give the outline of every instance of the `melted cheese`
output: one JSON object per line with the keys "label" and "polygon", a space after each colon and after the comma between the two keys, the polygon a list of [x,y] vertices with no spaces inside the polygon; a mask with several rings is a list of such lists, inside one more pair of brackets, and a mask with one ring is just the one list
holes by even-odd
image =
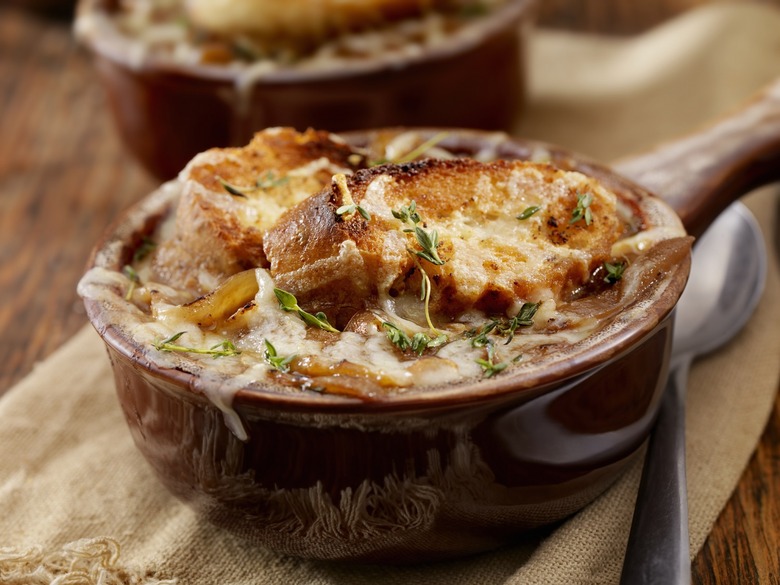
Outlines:
{"label": "melted cheese", "polygon": [[[105,267],[106,258],[119,256],[119,241],[109,246],[79,283],[78,294],[100,304],[104,318],[145,349],[153,363],[196,373],[200,389],[225,413],[227,423],[239,438],[245,435],[231,405],[235,392],[259,382],[285,392],[316,391],[368,399],[395,393],[418,392],[456,382],[533,367],[552,351],[598,338],[612,322],[630,319],[641,307],[620,313],[657,279],[658,267],[652,251],[685,235],[678,219],[663,209],[640,219],[646,229],[632,228],[637,222],[617,196],[589,177],[543,165],[515,162],[481,163],[461,161],[426,161],[399,168],[391,166],[361,171],[345,180],[350,202],[371,214],[368,222],[357,212],[346,219],[337,216],[339,185],[326,188],[283,213],[275,211],[263,244],[270,256],[284,250],[297,263],[289,272],[272,265],[233,271],[231,278],[202,277],[204,263],[190,266],[198,279],[213,284],[203,298],[161,275],[158,256],[165,257],[166,243],[194,229],[172,214],[156,228],[157,252],[133,265],[141,281],[135,282],[126,273]],[[349,321],[340,333],[328,333],[308,324],[295,312],[281,309],[276,288],[324,301],[322,310],[329,313],[333,299],[346,299],[352,308]],[[416,196],[424,230],[438,230],[443,267],[415,258],[417,242],[404,223],[392,213]],[[197,157],[180,178],[163,186],[157,197],[185,206],[193,184],[203,186],[203,177],[194,172],[212,165],[214,173],[235,151]],[[593,224],[549,228],[572,214],[572,206],[583,192],[592,195]],[[624,279],[617,285],[603,285],[601,274],[594,280],[594,261],[599,267],[604,258],[628,263]],[[338,164],[319,158],[286,168],[293,177],[345,170]],[[384,323],[393,324],[410,339],[422,335],[436,342],[418,352],[394,344]],[[430,310],[434,324],[427,322],[418,280],[403,280],[423,268],[431,276]],[[537,305],[530,323],[501,331],[529,302]],[[482,302],[486,291],[503,291],[510,302],[487,310]],[[215,358],[206,351],[227,341],[236,346],[237,354]],[[260,202],[249,197],[232,200],[251,217]],[[268,357],[269,342],[279,358],[291,358],[281,372]],[[176,344],[186,350],[166,351],[159,343],[181,332]],[[542,209],[522,221],[517,216],[531,205]],[[304,248],[322,255],[302,261],[298,254]],[[313,209],[334,223],[330,225],[308,215]],[[320,309],[315,301],[303,307],[312,314]],[[276,232],[277,228],[290,228],[297,238]],[[316,237],[327,237],[328,246],[317,247]],[[445,193],[433,192],[431,185],[445,184]],[[474,342],[483,333],[490,344]],[[594,287],[589,293],[579,293],[579,287]],[[354,297],[351,287],[365,296]]]}

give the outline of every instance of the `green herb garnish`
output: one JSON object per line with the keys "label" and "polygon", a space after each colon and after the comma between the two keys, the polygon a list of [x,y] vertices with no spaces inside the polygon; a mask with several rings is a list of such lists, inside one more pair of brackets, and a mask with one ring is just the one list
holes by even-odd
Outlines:
{"label": "green herb garnish", "polygon": [[375,166],[387,163],[398,164],[402,164],[410,162],[420,157],[447,137],[450,134],[447,132],[440,132],[405,154],[392,159],[383,158],[372,162],[370,166]]}
{"label": "green herb garnish", "polygon": [[386,330],[388,338],[391,342],[402,351],[413,350],[417,355],[421,355],[426,349],[438,347],[447,342],[447,337],[443,334],[432,338],[421,332],[416,333],[413,337],[409,337],[409,335],[395,325],[389,322],[383,322],[382,325]]}
{"label": "green herb garnish", "polygon": [[265,190],[285,184],[290,179],[287,177],[276,177],[274,171],[267,171],[263,176],[259,177],[252,186],[237,186],[230,183],[218,176],[217,179],[224,189],[230,194],[236,196],[245,198],[251,193],[261,190]]}
{"label": "green herb garnish", "polygon": [[404,229],[403,233],[414,233],[417,241],[422,250],[417,250],[407,247],[407,251],[413,258],[415,263],[421,274],[421,286],[420,299],[424,301],[426,321],[431,331],[439,337],[440,333],[434,326],[430,317],[430,309],[431,282],[427,273],[420,263],[418,258],[424,259],[433,264],[441,266],[446,263],[438,255],[439,238],[437,230],[433,229],[428,232],[418,225],[423,220],[417,211],[416,203],[413,199],[408,206],[403,206],[397,210],[392,210],[393,216],[405,224],[411,223],[413,228]]}
{"label": "green herb garnish", "polygon": [[484,376],[489,378],[499,373],[508,367],[508,363],[504,362],[499,363],[495,363],[495,348],[492,343],[488,343],[487,348],[487,359],[478,359],[474,361],[482,367]]}
{"label": "green herb garnish", "polygon": [[129,265],[125,265],[122,270],[123,274],[130,280],[130,284],[124,298],[129,301],[132,297],[132,295],[136,287],[140,282],[140,278],[139,276],[133,267]]}
{"label": "green herb garnish", "polygon": [[433,229],[428,232],[418,225],[423,220],[417,211],[416,203],[413,199],[408,206],[403,206],[398,210],[391,210],[392,215],[404,223],[411,223],[415,227],[402,230],[406,233],[414,233],[418,243],[423,250],[417,251],[409,249],[409,252],[436,265],[443,265],[445,262],[438,255],[437,249],[439,245],[439,238],[437,230]]}
{"label": "green herb garnish", "polygon": [[542,208],[539,206],[530,206],[525,209],[520,215],[516,216],[516,219],[520,220],[524,220],[528,219],[540,210]]}
{"label": "green herb garnish", "polygon": [[333,176],[332,180],[338,189],[341,195],[342,205],[336,210],[336,214],[340,216],[349,216],[357,212],[367,221],[370,221],[371,217],[370,213],[364,208],[354,202],[348,186],[346,177],[342,172]]}
{"label": "green herb garnish", "polygon": [[343,205],[336,210],[336,214],[340,216],[349,215],[353,214],[357,211],[366,221],[370,221],[371,217],[370,213],[361,206],[357,204],[352,204],[348,205]]}
{"label": "green herb garnish", "polygon": [[143,260],[153,251],[157,244],[152,240],[146,236],[142,238],[141,245],[136,249],[133,255],[133,261],[138,262]]}
{"label": "green herb garnish", "polygon": [[333,327],[328,321],[327,317],[323,312],[319,312],[315,315],[307,312],[298,305],[296,297],[292,294],[279,288],[274,288],[274,292],[280,304],[280,308],[287,312],[295,312],[306,324],[334,333],[339,333],[339,330]]}
{"label": "green herb garnish", "polygon": [[392,215],[404,223],[412,222],[413,225],[416,225],[422,221],[421,217],[416,210],[416,203],[413,199],[408,206],[403,206],[398,210],[391,210]]}
{"label": "green herb garnish", "polygon": [[442,266],[446,262],[440,258],[437,251],[439,244],[439,238],[437,230],[433,229],[427,232],[419,226],[415,226],[414,231],[417,241],[422,250],[418,251],[413,251],[415,255],[435,265]]}
{"label": "green herb garnish", "polygon": [[488,336],[492,333],[496,335],[507,337],[505,345],[511,342],[518,328],[532,326],[533,324],[533,318],[541,303],[524,303],[519,312],[514,317],[505,320],[497,319],[493,319],[481,327],[472,329],[464,333],[464,337],[471,338],[471,344],[474,348],[491,346],[493,342]]}
{"label": "green herb garnish", "polygon": [[494,319],[479,328],[472,329],[466,332],[464,335],[471,338],[471,345],[476,348],[488,346],[491,342],[487,336],[498,326],[499,322],[498,320]]}
{"label": "green herb garnish", "polygon": [[273,369],[284,373],[288,372],[290,368],[289,365],[296,356],[295,354],[285,357],[279,356],[274,346],[266,338],[264,341],[265,346],[265,350],[263,355],[265,360]]}
{"label": "green herb garnish", "polygon": [[177,340],[186,332],[178,332],[170,337],[154,344],[155,350],[170,352],[181,352],[211,355],[216,358],[219,357],[234,356],[241,353],[234,345],[231,341],[227,340],[221,342],[207,349],[189,347],[176,344]]}
{"label": "green herb garnish", "polygon": [[498,332],[502,335],[508,335],[505,344],[509,344],[512,340],[516,330],[520,327],[528,327],[533,325],[533,318],[537,311],[540,305],[539,303],[524,303],[517,315],[505,322],[498,323]]}
{"label": "green herb garnish", "polygon": [[592,222],[592,213],[590,207],[593,200],[592,194],[586,193],[587,194],[577,193],[577,204],[573,212],[569,223],[572,224],[583,219],[588,227]]}
{"label": "green herb garnish", "polygon": [[607,273],[603,280],[608,283],[613,284],[620,280],[622,278],[626,265],[623,263],[618,263],[614,264],[606,262],[603,265]]}

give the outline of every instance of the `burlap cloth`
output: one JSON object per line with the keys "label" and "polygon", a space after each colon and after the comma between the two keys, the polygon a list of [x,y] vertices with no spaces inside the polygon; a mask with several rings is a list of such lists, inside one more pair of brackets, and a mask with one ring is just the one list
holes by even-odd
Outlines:
{"label": "burlap cloth", "polygon": [[[0,400],[0,548],[0,583],[49,583],[53,575],[71,574],[66,583],[154,582],[164,578],[186,583],[328,584],[454,584],[616,583],[621,568],[640,471],[637,464],[602,497],[540,541],[515,545],[470,559],[408,568],[335,566],[279,556],[266,550],[251,549],[239,540],[203,522],[162,488],[131,442],[115,398],[108,361],[98,336],[88,326]],[[780,74],[780,10],[744,4],[699,9],[638,38],[621,40],[539,31],[531,43],[531,102],[520,133],[555,142],[607,161],[679,134],[729,108]],[[761,306],[742,334],[725,349],[697,363],[691,375],[688,414],[688,472],[692,555],[698,551],[737,482],[760,437],[774,401],[780,367],[780,280],[775,244],[771,244],[770,274]],[[778,202],[776,187],[749,196],[749,204],[769,234]]]}

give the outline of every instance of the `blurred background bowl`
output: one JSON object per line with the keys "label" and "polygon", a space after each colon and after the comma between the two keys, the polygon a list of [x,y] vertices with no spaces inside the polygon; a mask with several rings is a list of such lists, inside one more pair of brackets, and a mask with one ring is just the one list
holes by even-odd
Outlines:
{"label": "blurred background bowl", "polygon": [[194,155],[208,148],[246,144],[255,132],[269,126],[290,126],[303,131],[308,127],[337,131],[401,125],[454,127],[510,131],[522,107],[525,94],[525,39],[534,19],[536,0],[511,0],[485,16],[476,17],[450,39],[403,58],[375,58],[328,70],[279,69],[248,81],[239,69],[224,66],[182,63],[150,52],[139,58],[138,48],[109,24],[117,3],[110,0],[81,0],[77,8],[76,31],[91,52],[122,138],[136,158],[154,175],[162,180],[175,176]]}

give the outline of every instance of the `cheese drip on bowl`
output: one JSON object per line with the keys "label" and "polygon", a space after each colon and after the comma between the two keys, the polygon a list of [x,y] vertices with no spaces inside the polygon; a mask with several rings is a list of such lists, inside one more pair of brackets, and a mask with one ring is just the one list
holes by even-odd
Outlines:
{"label": "cheese drip on bowl", "polygon": [[[534,371],[588,343],[593,344],[640,315],[663,290],[664,278],[688,252],[691,244],[675,214],[661,203],[648,202],[644,210],[587,175],[541,162],[469,159],[445,148],[445,142],[408,131],[359,149],[334,134],[276,128],[259,133],[246,148],[214,149],[197,156],[179,176],[148,198],[137,213],[144,217],[125,265],[111,266],[99,258],[78,285],[82,297],[99,303],[108,320],[141,347],[154,364],[196,373],[204,392],[228,413],[236,391],[259,386],[281,393],[311,393],[353,400],[385,400],[399,394],[432,392],[461,383]],[[481,150],[480,159],[495,158],[497,150]]]}

